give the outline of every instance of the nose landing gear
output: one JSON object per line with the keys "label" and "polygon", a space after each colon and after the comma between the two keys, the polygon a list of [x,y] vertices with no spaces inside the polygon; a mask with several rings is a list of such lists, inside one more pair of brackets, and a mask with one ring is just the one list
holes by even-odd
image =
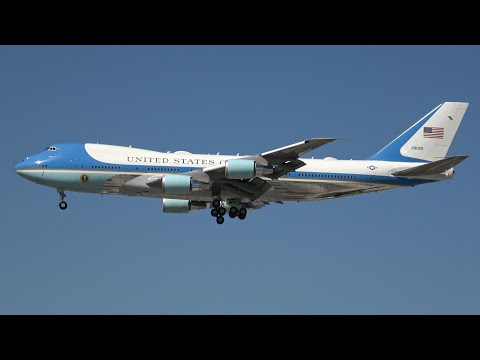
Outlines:
{"label": "nose landing gear", "polygon": [[63,190],[57,190],[60,195],[60,199],[59,208],[62,210],[66,210],[68,205],[67,204],[64,200],[64,199],[66,196],[66,195]]}

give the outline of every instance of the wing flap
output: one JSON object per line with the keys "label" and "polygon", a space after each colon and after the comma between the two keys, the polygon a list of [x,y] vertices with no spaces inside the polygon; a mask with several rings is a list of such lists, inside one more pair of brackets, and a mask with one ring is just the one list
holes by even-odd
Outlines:
{"label": "wing flap", "polygon": [[256,177],[248,181],[242,180],[222,179],[214,182],[211,189],[216,188],[222,191],[227,191],[231,193],[236,194],[240,198],[247,198],[251,200],[249,201],[254,201],[270,189],[271,185],[266,181],[258,177]]}
{"label": "wing flap", "polygon": [[274,168],[272,173],[264,175],[266,177],[273,179],[277,179],[282,176],[290,172],[292,172],[299,168],[304,167],[302,166],[306,165],[303,161],[296,159],[292,159],[294,160],[288,160],[286,161]]}

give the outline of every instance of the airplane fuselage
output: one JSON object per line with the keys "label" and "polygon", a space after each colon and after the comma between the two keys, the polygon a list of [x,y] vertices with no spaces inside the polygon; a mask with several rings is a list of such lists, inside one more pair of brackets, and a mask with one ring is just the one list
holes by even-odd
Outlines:
{"label": "airplane fuselage", "polygon": [[240,156],[228,155],[193,154],[185,151],[161,152],[129,147],[98,144],[56,144],[35,155],[28,157],[16,165],[16,172],[23,177],[36,183],[57,189],[60,196],[59,208],[63,210],[67,208],[65,191],[163,198],[163,213],[186,213],[195,209],[204,209],[210,204],[210,213],[219,225],[224,223],[226,213],[231,218],[245,219],[249,210],[263,207],[271,202],[324,200],[451,179],[454,173],[453,168],[469,156],[446,156],[469,103],[457,102],[446,102],[437,106],[379,151],[366,160],[339,160],[329,157],[323,159],[301,158],[303,154],[336,140],[335,138],[312,138],[255,155]]}
{"label": "airplane fuselage", "polygon": [[[28,157],[16,166],[16,173],[39,184],[65,191],[136,196],[163,197],[207,202],[212,201],[212,193],[209,189],[193,191],[189,194],[165,194],[162,188],[152,187],[133,181],[140,176],[148,174],[155,175],[175,174],[179,175],[212,166],[225,164],[227,160],[240,158],[239,156],[227,155],[193,154],[183,151],[167,153],[129,147],[97,144],[57,144],[38,154]],[[277,179],[266,179],[272,187],[255,201],[260,202],[291,201],[311,201],[415,185],[452,178],[452,172],[421,178],[402,178],[393,176],[392,172],[417,166],[421,163],[362,160],[339,160],[331,158],[323,159],[301,159],[306,165]],[[223,197],[234,198],[239,196],[225,193]]]}

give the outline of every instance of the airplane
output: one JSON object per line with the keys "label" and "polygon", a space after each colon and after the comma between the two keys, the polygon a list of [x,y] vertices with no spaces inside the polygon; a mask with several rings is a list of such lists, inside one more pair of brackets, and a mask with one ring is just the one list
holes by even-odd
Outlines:
{"label": "airplane", "polygon": [[163,198],[163,213],[186,213],[195,210],[210,208],[210,212],[218,224],[223,224],[227,211],[230,218],[246,219],[247,211],[262,208],[273,203],[312,201],[330,199],[429,183],[451,179],[454,175],[454,167],[469,156],[446,156],[453,139],[468,107],[468,102],[446,102],[437,106],[378,152],[366,160],[340,160],[330,157],[315,159],[299,158],[305,153],[336,140],[335,138],[313,138],[255,155],[242,156],[227,155],[193,154],[187,151],[161,152],[131,147],[89,143],[61,143],[48,146],[44,151],[26,158],[15,166],[16,173],[33,182],[56,189],[60,196],[59,209],[66,210],[65,191]]}

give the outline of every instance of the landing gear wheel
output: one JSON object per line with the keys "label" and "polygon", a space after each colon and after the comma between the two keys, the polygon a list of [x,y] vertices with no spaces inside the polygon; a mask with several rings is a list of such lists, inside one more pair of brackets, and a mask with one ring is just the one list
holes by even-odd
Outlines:
{"label": "landing gear wheel", "polygon": [[239,216],[238,214],[239,218],[241,215],[244,219],[246,217],[247,213],[247,209],[245,208],[241,208],[239,211]]}
{"label": "landing gear wheel", "polygon": [[219,212],[217,208],[213,208],[211,211],[211,216],[213,217],[217,217]]}
{"label": "landing gear wheel", "polygon": [[238,217],[240,220],[244,220],[246,218],[246,214],[241,215],[243,214],[239,214]]}
{"label": "landing gear wheel", "polygon": [[230,212],[229,210],[229,214],[230,218],[235,218],[238,214],[238,208],[234,207],[231,207]]}
{"label": "landing gear wheel", "polygon": [[62,211],[63,210],[67,209],[67,204],[64,200],[66,196],[65,191],[61,189],[57,189],[57,193],[58,192],[60,196],[60,200],[59,207]]}
{"label": "landing gear wheel", "polygon": [[223,207],[220,207],[218,210],[219,215],[221,216],[225,215],[226,211],[227,210]]}
{"label": "landing gear wheel", "polygon": [[216,220],[217,224],[223,224],[224,222],[224,217],[222,216],[218,216]]}
{"label": "landing gear wheel", "polygon": [[215,209],[216,208],[220,207],[220,201],[218,199],[214,199],[216,200],[213,200],[212,205]]}

